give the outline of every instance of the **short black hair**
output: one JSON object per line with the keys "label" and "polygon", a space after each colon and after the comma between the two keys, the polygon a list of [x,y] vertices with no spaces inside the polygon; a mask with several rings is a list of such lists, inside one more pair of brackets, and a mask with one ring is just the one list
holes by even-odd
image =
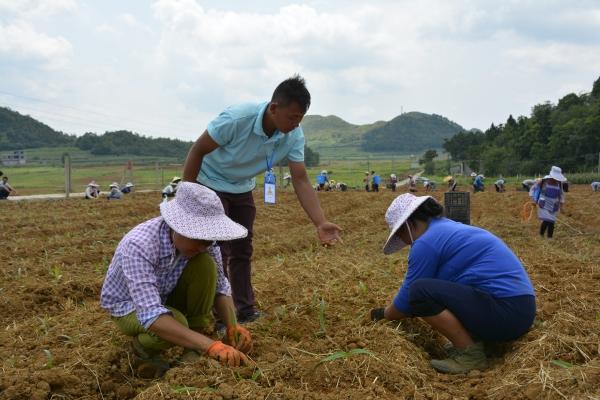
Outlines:
{"label": "short black hair", "polygon": [[418,220],[426,222],[433,217],[438,217],[442,216],[444,210],[442,205],[432,198],[428,198],[413,212],[409,219],[413,221]]}
{"label": "short black hair", "polygon": [[305,85],[305,80],[300,75],[296,74],[280,83],[276,88],[272,96],[271,101],[279,104],[283,106],[287,106],[294,102],[295,102],[306,112],[310,106],[311,100],[310,94]]}

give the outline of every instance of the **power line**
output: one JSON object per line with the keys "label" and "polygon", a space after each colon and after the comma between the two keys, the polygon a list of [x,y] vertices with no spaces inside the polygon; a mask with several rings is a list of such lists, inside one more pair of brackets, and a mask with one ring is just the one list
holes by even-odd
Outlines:
{"label": "power line", "polygon": [[[122,115],[75,107],[54,103],[43,99],[19,95],[2,90],[0,90],[0,95],[9,96],[13,98],[18,99],[46,104],[54,108],[60,109],[62,112],[51,111],[36,109],[30,105],[19,105],[19,107],[27,107],[37,112],[52,113],[51,116],[55,114],[68,118],[81,120],[81,116],[75,116],[71,114],[65,114],[64,110],[72,110],[81,113],[87,114],[89,119],[97,121],[98,117],[107,118],[113,121],[117,118],[121,118],[127,124],[140,126],[148,130],[153,130],[158,129],[161,131],[168,131],[174,128],[182,132],[197,132],[200,134],[198,127],[191,128],[182,125],[169,123],[168,127],[164,124],[160,122],[146,120],[142,121],[131,117]],[[63,119],[62,121],[70,123],[72,121]],[[120,125],[124,123],[120,121],[114,125]],[[90,114],[95,115],[95,117],[89,117]],[[106,130],[105,127],[99,130]],[[90,123],[87,119],[85,122]],[[167,135],[171,136],[172,134]]]}

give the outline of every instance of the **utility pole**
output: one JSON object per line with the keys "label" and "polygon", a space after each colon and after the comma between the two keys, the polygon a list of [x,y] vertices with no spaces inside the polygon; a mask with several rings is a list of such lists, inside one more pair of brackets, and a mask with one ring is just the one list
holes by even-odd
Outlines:
{"label": "utility pole", "polygon": [[71,168],[70,155],[66,152],[63,157],[64,161],[64,176],[65,182],[64,180],[65,196],[66,198],[70,197],[71,187]]}
{"label": "utility pole", "polygon": [[598,158],[598,172],[600,175],[600,153],[599,151]]}

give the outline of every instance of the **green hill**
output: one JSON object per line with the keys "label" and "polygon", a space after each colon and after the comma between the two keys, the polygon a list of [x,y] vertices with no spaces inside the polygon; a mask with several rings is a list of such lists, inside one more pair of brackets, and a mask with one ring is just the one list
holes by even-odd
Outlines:
{"label": "green hill", "polygon": [[303,120],[301,124],[308,144],[316,149],[322,146],[343,145],[353,144],[354,145],[359,145],[364,134],[371,129],[384,125],[385,121],[379,121],[371,124],[359,125],[351,124],[336,116],[307,115]]}
{"label": "green hill", "polygon": [[401,153],[418,152],[428,149],[441,148],[445,139],[449,138],[456,134],[466,129],[442,116],[434,114],[426,114],[418,112],[409,112],[396,117],[382,126],[372,129],[364,134],[361,147],[363,151],[372,152],[387,152],[392,151]]}
{"label": "green hill", "polygon": [[23,115],[8,108],[0,107],[0,151],[7,150],[15,150],[48,146],[52,147],[69,145],[74,143],[75,137],[56,131],[50,127],[26,115]]}

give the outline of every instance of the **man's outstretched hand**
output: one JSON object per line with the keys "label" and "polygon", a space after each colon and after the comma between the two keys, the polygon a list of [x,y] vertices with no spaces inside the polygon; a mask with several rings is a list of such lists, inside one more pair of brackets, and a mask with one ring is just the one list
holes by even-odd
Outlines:
{"label": "man's outstretched hand", "polygon": [[340,235],[343,230],[337,225],[326,221],[317,227],[317,233],[322,244],[325,246],[335,245],[338,242],[344,243],[341,238]]}

